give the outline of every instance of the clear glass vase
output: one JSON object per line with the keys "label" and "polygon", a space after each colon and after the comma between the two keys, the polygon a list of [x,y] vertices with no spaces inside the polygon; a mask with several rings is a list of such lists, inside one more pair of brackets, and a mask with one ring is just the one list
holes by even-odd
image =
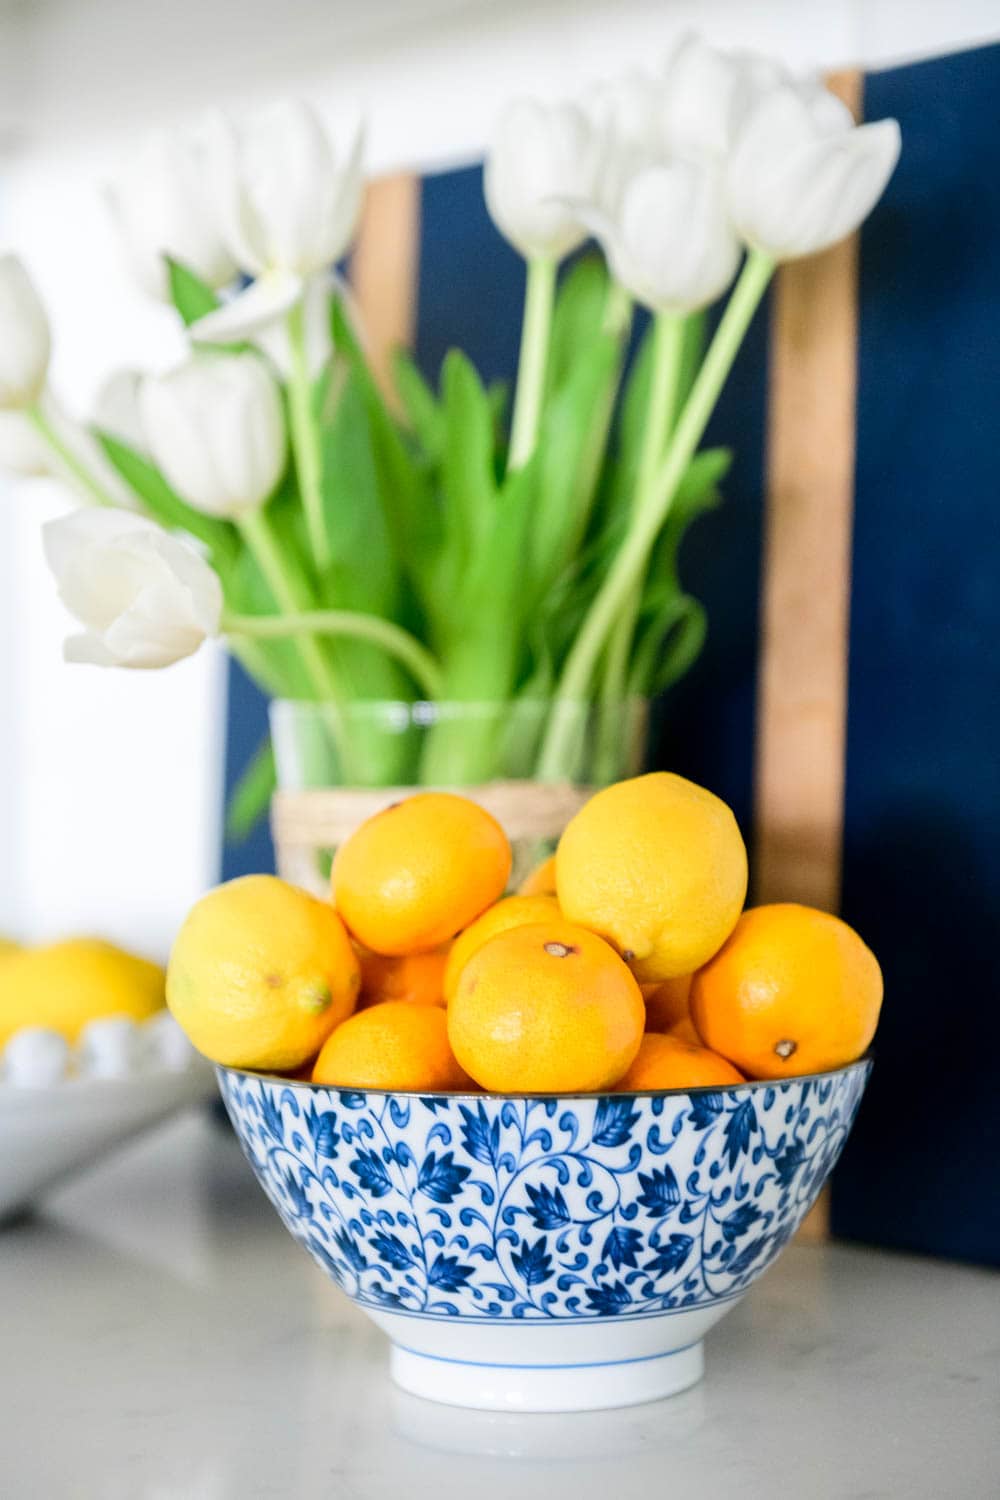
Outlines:
{"label": "clear glass vase", "polygon": [[350,829],[381,806],[423,788],[467,788],[495,812],[511,838],[514,855],[512,887],[551,850],[563,825],[589,788],[640,772],[645,758],[649,715],[646,700],[633,699],[621,705],[611,717],[590,705],[562,706],[563,750],[558,775],[539,780],[536,768],[553,707],[546,699],[497,703],[369,701],[340,705],[275,699],[269,710],[278,784],[272,818],[279,873],[316,893],[325,892],[334,852]]}

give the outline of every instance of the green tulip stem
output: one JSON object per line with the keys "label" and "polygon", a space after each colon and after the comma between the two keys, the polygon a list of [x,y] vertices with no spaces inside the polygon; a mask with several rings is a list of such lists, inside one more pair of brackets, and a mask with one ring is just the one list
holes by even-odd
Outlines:
{"label": "green tulip stem", "polygon": [[[275,539],[265,512],[261,509],[247,512],[237,519],[237,525],[246,544],[255,559],[280,611],[286,616],[297,616],[309,611],[312,602],[301,579],[291,567]],[[336,674],[315,634],[303,634],[294,630],[297,649],[317,699],[326,709],[331,733],[339,754],[342,775],[346,781],[356,780],[346,730],[340,710],[342,695]]]}
{"label": "green tulip stem", "polygon": [[275,616],[253,616],[225,614],[221,628],[226,634],[253,639],[278,639],[286,637],[327,635],[368,641],[381,649],[405,668],[428,699],[441,699],[444,691],[443,671],[435,658],[409,631],[379,617],[349,611],[312,610]]}
{"label": "green tulip stem", "polygon": [[556,280],[556,261],[548,257],[533,257],[527,261],[525,299],[515,401],[512,423],[508,467],[510,471],[520,470],[530,459],[536,447],[544,395]]}
{"label": "green tulip stem", "polygon": [[308,366],[304,299],[300,298],[288,313],[287,322],[290,356],[290,368],[288,388],[292,446],[310,546],[317,570],[322,574],[332,561],[323,508],[322,473],[322,459],[319,428],[313,406],[313,391]]}
{"label": "green tulip stem", "polygon": [[103,507],[121,508],[119,504],[66,443],[39,404],[26,409],[24,414],[70,475],[93,502]]}
{"label": "green tulip stem", "polygon": [[761,250],[751,250],[679,417],[665,455],[659,462],[654,479],[634,515],[626,537],[586,615],[563,669],[538,764],[539,780],[557,780],[567,759],[576,722],[577,704],[589,699],[597,663],[621,611],[645,572],[654,543],[666,519],[675,494],[696,451],[753,316],[771,279],[775,262]]}
{"label": "green tulip stem", "polygon": [[[684,346],[684,317],[674,312],[660,312],[654,321],[651,379],[632,510],[634,515],[640,514],[654,485],[675,417]],[[619,704],[627,694],[628,666],[642,599],[642,580],[641,576],[632,587],[612,630],[606,651],[601,694],[602,704]]]}

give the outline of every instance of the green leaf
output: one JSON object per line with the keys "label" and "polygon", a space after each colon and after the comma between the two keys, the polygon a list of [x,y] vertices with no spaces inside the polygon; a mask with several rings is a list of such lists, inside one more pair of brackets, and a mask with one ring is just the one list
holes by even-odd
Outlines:
{"label": "green leaf", "polygon": [[186,327],[190,326],[199,319],[216,309],[220,304],[220,298],[195,272],[170,256],[166,256],[171,300]]}
{"label": "green leaf", "polygon": [[677,591],[641,631],[634,649],[629,671],[629,692],[634,695],[654,697],[663,692],[688,671],[701,652],[707,632],[707,617],[703,606],[692,597]]}
{"label": "green leaf", "polygon": [[181,529],[200,540],[210,549],[216,569],[224,574],[234,561],[240,546],[235,528],[229,523],[206,515],[187,504],[176,494],[159,471],[143,456],[111,434],[95,429],[94,434],[108,460],[156,520],[169,529]]}
{"label": "green leaf", "polygon": [[491,382],[487,388],[487,394],[490,404],[494,424],[495,440],[499,447],[499,436],[507,421],[510,396],[510,382],[497,380]]}
{"label": "green leaf", "polygon": [[573,560],[587,531],[604,456],[618,372],[620,351],[617,339],[605,334],[580,353],[571,376],[551,398],[543,413],[538,453],[539,474],[537,502],[531,528],[530,553],[533,586],[538,593],[545,592]]}
{"label": "green leaf", "polygon": [[394,383],[412,430],[425,456],[434,463],[439,459],[445,440],[445,418],[437,398],[410,356],[403,351],[396,351],[393,360]]}
{"label": "green leaf", "polygon": [[548,384],[550,390],[556,390],[572,374],[578,360],[590,344],[602,337],[604,315],[608,296],[609,280],[603,258],[589,253],[577,260],[562,279],[557,295],[553,318],[548,361]]}
{"label": "green leaf", "polygon": [[382,496],[367,407],[356,377],[350,376],[341,391],[332,423],[322,433],[324,519],[334,563],[324,578],[324,599],[333,607],[391,615],[398,591],[398,572],[388,525],[381,501]]}
{"label": "green leaf", "polygon": [[[425,463],[410,451],[376,384],[340,303],[335,300],[330,313],[334,344],[354,378],[364,398],[377,466],[383,507],[398,559],[410,586],[424,610],[433,615],[435,603],[446,596],[440,561],[442,518],[430,489]],[[407,620],[412,627],[418,622]]]}
{"label": "green leaf", "polygon": [[[331,608],[354,610],[390,619],[398,618],[400,598],[400,574],[386,513],[365,397],[353,370],[340,393],[333,421],[322,433],[324,519],[334,561],[320,579],[323,602]],[[358,698],[407,698],[413,693],[405,673],[377,647],[361,642],[339,641],[329,645],[339,673]]]}
{"label": "green leaf", "polygon": [[472,364],[460,351],[451,350],[446,356],[442,369],[442,403],[445,425],[445,436],[441,470],[446,538],[454,560],[460,568],[479,551],[489,531],[497,500],[494,461],[493,421],[490,400]]}
{"label": "green leaf", "polygon": [[270,738],[266,736],[242,771],[230,794],[225,820],[225,836],[228,841],[239,844],[246,840],[266,811],[277,784],[275,760]]}

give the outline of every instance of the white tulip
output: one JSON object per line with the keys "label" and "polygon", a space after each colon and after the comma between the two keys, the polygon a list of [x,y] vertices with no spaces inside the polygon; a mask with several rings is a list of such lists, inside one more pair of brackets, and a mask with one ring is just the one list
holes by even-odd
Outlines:
{"label": "white tulip", "polygon": [[218,232],[208,186],[206,141],[202,132],[190,130],[171,134],[160,132],[148,135],[108,194],[113,220],[130,269],[142,290],[163,301],[170,295],[166,255],[185,265],[213,288],[220,288],[233,281],[238,267]]}
{"label": "white tulip", "polygon": [[50,333],[46,313],[32,281],[19,258],[12,254],[0,255],[0,409],[25,408],[37,402],[45,385],[51,350]]}
{"label": "white tulip", "polygon": [[117,439],[137,453],[146,454],[147,450],[139,403],[139,392],[144,377],[137,370],[122,368],[115,371],[102,383],[95,402],[92,419],[94,425],[99,431]]}
{"label": "white tulip", "polygon": [[715,301],[734,278],[741,254],[741,245],[728,219],[721,172],[707,163],[677,160],[641,168],[624,184],[614,218],[597,213],[587,215],[607,257],[613,275],[635,299],[656,312],[689,312]]}
{"label": "white tulip", "polygon": [[484,190],[488,210],[499,231],[526,257],[561,258],[587,238],[587,230],[574,205],[593,202],[601,166],[601,141],[598,131],[579,107],[566,103],[547,105],[526,98],[512,103],[505,111],[484,170]]}
{"label": "white tulip", "polygon": [[[331,322],[331,302],[335,279],[330,273],[319,273],[307,279],[302,296],[303,321],[306,363],[310,379],[316,380],[330,359],[333,349]],[[284,380],[288,381],[294,368],[287,320],[281,319],[268,323],[257,332],[254,338],[255,345],[268,355]]]}
{"label": "white tulip", "polygon": [[149,520],[117,510],[88,509],[72,513],[43,526],[43,542],[47,562],[56,579],[60,598],[85,631],[66,640],[63,651],[66,661],[136,668],[163,667],[194,653],[206,638],[218,634],[223,604],[222,587],[213,569],[194,549]]}
{"label": "white tulip", "polygon": [[264,361],[254,354],[227,355],[201,353],[162,377],[146,377],[139,390],[140,415],[150,455],[175,490],[189,504],[210,515],[233,518],[258,508],[271,496],[285,468],[287,438],[278,386]]}
{"label": "white tulip", "polygon": [[249,336],[289,311],[302,294],[306,277],[330,268],[344,254],[353,236],[361,208],[363,131],[359,127],[342,157],[335,150],[315,113],[303,103],[288,102],[274,107],[239,131],[221,115],[212,124],[209,179],[221,234],[241,269],[256,278],[250,287],[193,326],[192,336],[201,341],[230,342]]}
{"label": "white tulip", "polygon": [[858,227],[882,194],[899,157],[900,128],[893,118],[857,127],[848,108],[825,89],[785,83],[759,93],[737,122],[734,145],[727,167],[728,200],[732,219],[747,243],[782,261],[813,254],[838,242]]}
{"label": "white tulip", "polygon": [[667,155],[723,161],[731,148],[736,121],[749,104],[790,77],[780,63],[761,55],[743,51],[724,52],[713,47],[694,33],[683,36],[668,59],[662,75],[658,119],[661,144]]}
{"label": "white tulip", "polygon": [[697,35],[687,34],[681,38],[667,62],[663,75],[660,114],[660,124],[664,148],[672,155],[721,158],[729,147],[730,120],[735,90],[741,75],[741,65],[736,56],[715,49]]}
{"label": "white tulip", "polygon": [[590,92],[587,107],[599,144],[599,164],[591,197],[599,211],[612,215],[618,213],[622,193],[628,181],[641,167],[651,165],[663,157],[659,114],[661,101],[659,88],[652,79],[638,72],[632,72],[617,79],[600,83]]}

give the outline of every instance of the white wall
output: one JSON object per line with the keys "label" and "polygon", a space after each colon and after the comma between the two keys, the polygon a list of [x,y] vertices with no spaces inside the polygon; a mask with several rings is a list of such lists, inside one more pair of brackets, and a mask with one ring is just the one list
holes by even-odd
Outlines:
{"label": "white wall", "polygon": [[[102,378],[119,363],[168,363],[179,347],[170,316],[139,299],[120,277],[95,189],[135,132],[149,124],[189,117],[214,102],[240,108],[291,91],[312,98],[334,122],[361,105],[369,115],[372,170],[409,166],[432,168],[480,155],[500,103],[515,91],[567,92],[596,76],[655,59],[680,29],[695,25],[715,41],[771,50],[802,68],[875,67],[1000,37],[998,0],[621,0],[163,0],[31,0],[30,5],[0,0],[0,243],[26,255],[50,307],[57,342],[54,381],[67,403],[84,412]],[[58,655],[66,625],[41,562],[38,523],[63,502],[30,486],[0,496],[0,925],[34,938],[69,930],[96,929],[161,953],[194,895],[215,878],[219,822],[223,711],[221,661],[208,652],[163,674],[118,674],[63,666]]]}
{"label": "white wall", "polygon": [[[225,662],[211,649],[162,673],[120,673],[63,664],[60,645],[71,624],[58,603],[42,557],[40,523],[67,507],[59,486],[40,481],[6,482],[0,478],[0,893],[0,929],[34,941],[71,932],[98,932],[155,956],[164,955],[187,906],[218,876]],[[94,185],[108,165],[105,152],[76,145],[71,159],[56,146],[10,164],[0,181],[0,246],[13,245],[29,262],[50,311],[56,344],[52,381],[69,406],[86,413],[102,378],[119,364],[164,365],[184,347],[171,315],[138,296],[119,275],[110,235]]]}
{"label": "white wall", "polygon": [[715,41],[774,52],[805,69],[853,64],[874,67],[1000,38],[998,0],[637,0],[168,0],[13,0],[0,39],[0,136],[19,140],[24,150],[58,143],[67,152],[101,138],[112,153],[137,123],[183,117],[213,101],[237,105],[292,89],[313,97],[334,116],[362,102],[371,116],[370,158],[375,171],[401,165],[429,167],[480,153],[499,104],[514,91],[564,90],[623,66],[652,62],[680,30],[695,27]]}

